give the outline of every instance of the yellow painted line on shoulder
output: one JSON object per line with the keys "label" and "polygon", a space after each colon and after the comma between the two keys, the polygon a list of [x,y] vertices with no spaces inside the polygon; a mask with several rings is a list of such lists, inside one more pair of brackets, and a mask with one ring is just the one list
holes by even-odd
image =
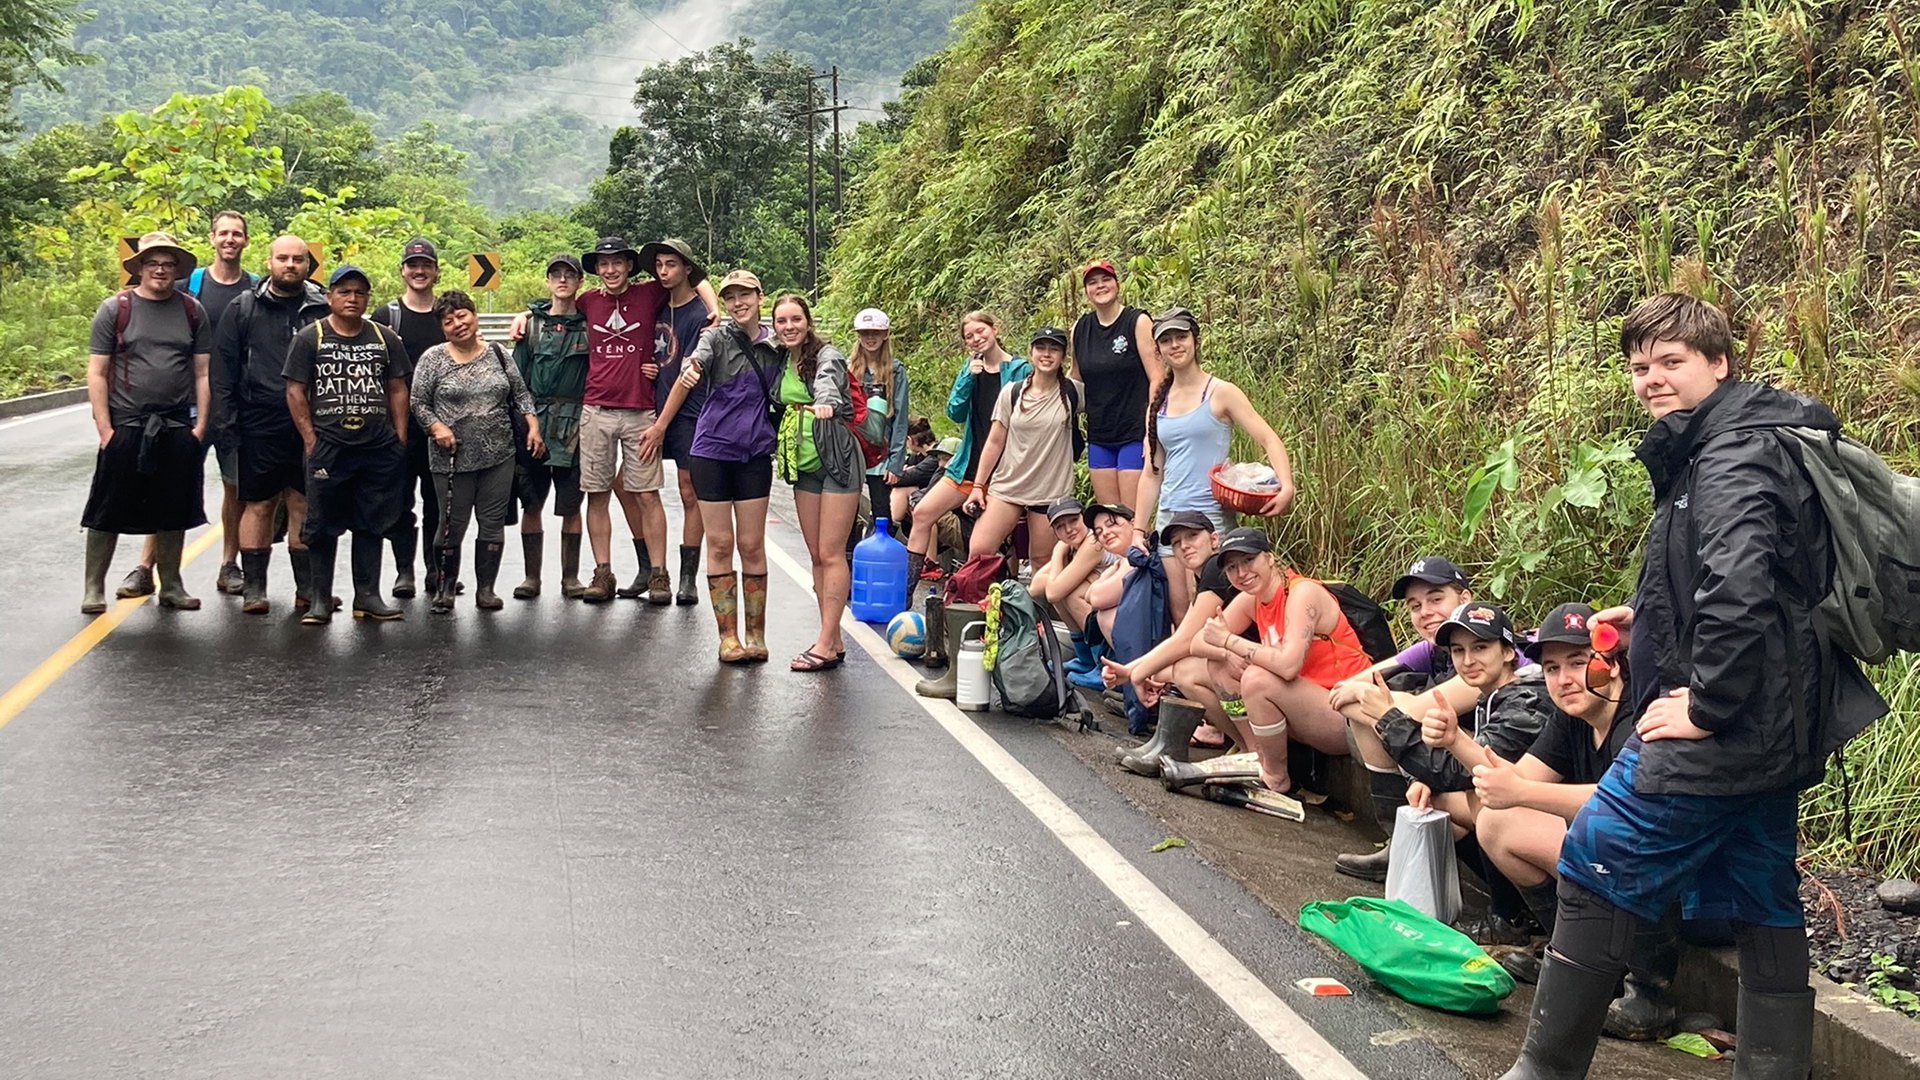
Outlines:
{"label": "yellow painted line on shoulder", "polygon": [[[4,727],[62,675],[103,640],[152,597],[148,596],[115,601],[104,614],[98,616],[22,679],[0,696],[0,727]],[[182,557],[183,568],[219,540],[222,534],[221,526],[216,522],[184,549]]]}

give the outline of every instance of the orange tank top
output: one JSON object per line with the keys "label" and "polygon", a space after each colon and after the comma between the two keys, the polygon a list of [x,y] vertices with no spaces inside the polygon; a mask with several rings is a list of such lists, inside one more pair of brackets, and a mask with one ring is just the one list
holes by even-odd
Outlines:
{"label": "orange tank top", "polygon": [[[1336,605],[1337,625],[1330,635],[1313,635],[1300,672],[1301,678],[1330,689],[1337,683],[1361,673],[1373,663],[1344,614]],[[1254,616],[1262,644],[1278,648],[1284,635],[1286,622],[1286,604],[1292,585],[1303,578],[1288,571],[1285,587],[1277,592],[1271,601],[1257,603]]]}

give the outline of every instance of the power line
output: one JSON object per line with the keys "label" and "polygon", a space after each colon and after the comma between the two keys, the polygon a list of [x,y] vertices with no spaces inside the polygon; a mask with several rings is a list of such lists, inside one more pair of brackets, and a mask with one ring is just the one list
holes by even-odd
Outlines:
{"label": "power line", "polygon": [[689,54],[701,51],[693,48],[673,35],[651,17],[642,13],[641,16],[645,21],[654,26],[663,34],[686,50]]}

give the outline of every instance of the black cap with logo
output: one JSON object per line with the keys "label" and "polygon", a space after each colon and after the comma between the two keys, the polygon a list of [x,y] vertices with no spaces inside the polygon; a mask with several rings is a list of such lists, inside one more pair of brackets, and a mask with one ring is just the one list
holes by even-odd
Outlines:
{"label": "black cap with logo", "polygon": [[1407,589],[1417,582],[1440,586],[1452,585],[1465,589],[1470,587],[1469,579],[1459,567],[1446,558],[1439,556],[1427,556],[1416,560],[1405,575],[1396,580],[1391,591],[1391,598],[1395,600],[1404,599]]}
{"label": "black cap with logo", "polygon": [[1463,629],[1480,640],[1499,641],[1517,649],[1519,645],[1518,635],[1510,618],[1500,606],[1479,601],[1470,601],[1459,606],[1435,633],[1435,644],[1443,648],[1447,647],[1455,628]]}
{"label": "black cap with logo", "polygon": [[402,258],[402,264],[418,259],[439,263],[437,249],[433,243],[423,236],[416,236],[408,241],[403,247]]}
{"label": "black cap with logo", "polygon": [[1532,639],[1521,646],[1522,652],[1538,663],[1542,644],[1552,642],[1591,647],[1591,620],[1596,612],[1591,606],[1578,602],[1568,602],[1557,606],[1550,611]]}

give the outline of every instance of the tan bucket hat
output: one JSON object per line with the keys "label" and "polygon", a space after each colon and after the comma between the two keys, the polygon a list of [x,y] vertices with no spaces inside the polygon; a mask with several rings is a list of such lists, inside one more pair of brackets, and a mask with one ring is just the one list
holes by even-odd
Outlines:
{"label": "tan bucket hat", "polygon": [[176,271],[176,277],[183,279],[189,276],[197,266],[197,259],[191,252],[181,246],[170,233],[163,231],[152,231],[140,237],[134,254],[123,260],[122,267],[128,275],[137,277],[147,255],[157,251],[170,251],[174,253],[179,264]]}

